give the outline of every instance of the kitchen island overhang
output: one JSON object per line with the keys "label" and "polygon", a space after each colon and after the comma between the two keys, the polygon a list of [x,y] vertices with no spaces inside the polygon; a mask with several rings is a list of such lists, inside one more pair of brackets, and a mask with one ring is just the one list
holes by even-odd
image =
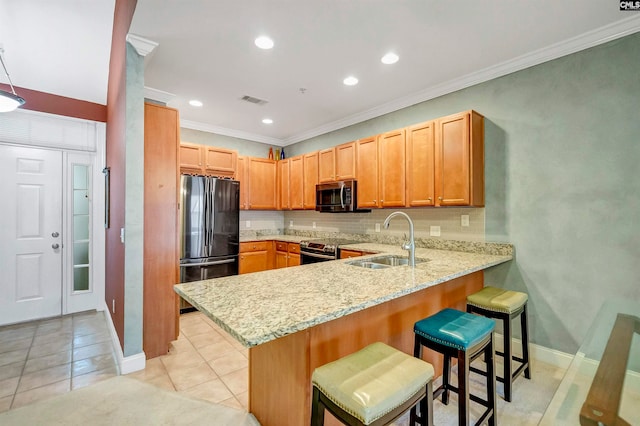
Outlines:
{"label": "kitchen island overhang", "polygon": [[[412,353],[414,322],[445,307],[451,307],[464,310],[467,295],[482,288],[484,281],[483,270],[512,259],[512,251],[507,250],[502,254],[471,253],[417,248],[416,257],[427,260],[412,268],[405,266],[373,270],[350,265],[347,259],[177,285],[174,290],[249,349],[249,409],[263,425],[308,424],[310,405],[310,377],[314,368],[357,350],[374,341],[382,341],[408,353]],[[366,243],[354,245],[355,249],[403,255],[403,251],[396,247]],[[427,355],[425,359],[433,363],[437,371],[442,362]]]}

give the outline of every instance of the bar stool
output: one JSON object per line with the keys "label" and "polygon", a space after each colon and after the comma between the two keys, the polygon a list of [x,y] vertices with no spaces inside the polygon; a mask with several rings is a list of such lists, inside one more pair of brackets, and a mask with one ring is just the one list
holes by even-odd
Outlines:
{"label": "bar stool", "polygon": [[[512,382],[524,371],[525,378],[530,379],[529,347],[526,306],[528,298],[526,293],[508,290],[488,286],[467,297],[467,312],[474,313],[502,321],[504,332],[504,352],[496,351],[496,354],[504,358],[504,367],[503,376],[495,378],[504,384],[505,401],[512,402]],[[511,321],[520,315],[522,339],[522,358],[514,356],[512,352],[512,332]],[[512,373],[511,359],[520,363],[519,367]],[[482,373],[474,367],[471,371]]]}
{"label": "bar stool", "polygon": [[[487,419],[490,426],[495,426],[496,420],[495,374],[494,361],[493,331],[495,324],[494,320],[448,308],[417,322],[414,326],[415,339],[414,356],[420,358],[422,354],[422,346],[426,347],[444,355],[443,376],[443,383],[434,393],[433,398],[437,398],[442,394],[442,402],[447,406],[450,391],[456,392],[458,396],[458,425],[469,425],[469,401],[471,400],[487,408],[476,424],[480,424]],[[487,363],[486,385],[487,391],[487,401],[469,393],[469,373],[471,361],[483,353]],[[458,360],[458,387],[453,386],[450,382],[451,378],[451,357]]]}
{"label": "bar stool", "polygon": [[368,425],[372,426],[385,425],[399,417],[410,408],[420,402],[421,418],[412,417],[412,424],[418,421],[421,426],[433,426],[432,393],[432,381],[434,370],[432,365],[393,348],[383,343],[376,342],[354,353],[315,369],[312,376],[313,392],[311,426],[320,426],[324,424],[325,408],[344,424],[351,426],[359,426]]}

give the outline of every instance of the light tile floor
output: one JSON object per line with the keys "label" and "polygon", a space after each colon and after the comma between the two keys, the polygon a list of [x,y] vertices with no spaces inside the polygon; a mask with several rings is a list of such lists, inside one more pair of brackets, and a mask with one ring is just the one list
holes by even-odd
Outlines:
{"label": "light tile floor", "polygon": [[114,354],[110,335],[103,312],[90,311],[56,318],[8,326],[0,327],[0,412],[21,406],[89,385],[108,378],[118,375],[118,369]]}
{"label": "light tile floor", "polygon": [[248,350],[203,314],[198,311],[181,315],[180,320],[180,337],[172,343],[168,354],[147,361],[146,368],[141,371],[129,374],[128,376],[168,390],[179,392],[192,397],[241,409],[247,409],[248,383]]}

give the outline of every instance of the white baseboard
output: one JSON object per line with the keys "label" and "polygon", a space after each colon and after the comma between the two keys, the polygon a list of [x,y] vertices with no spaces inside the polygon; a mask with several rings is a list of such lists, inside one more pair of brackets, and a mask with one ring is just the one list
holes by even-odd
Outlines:
{"label": "white baseboard", "polygon": [[[530,354],[530,358],[535,361],[536,360],[555,366],[559,368],[567,369],[573,360],[574,356],[570,354],[559,351],[531,343],[529,344]],[[503,351],[503,343],[504,339],[503,335],[499,333],[495,333],[495,340],[496,350]],[[513,343],[512,344],[513,352],[519,356],[521,355],[521,339],[512,338]]]}
{"label": "white baseboard", "polygon": [[125,357],[122,350],[118,336],[106,303],[103,301],[103,307],[102,309],[105,315],[105,318],[109,328],[112,340],[112,344],[116,353],[116,356],[119,368],[120,374],[123,375],[144,369],[146,364],[146,357],[144,352]]}

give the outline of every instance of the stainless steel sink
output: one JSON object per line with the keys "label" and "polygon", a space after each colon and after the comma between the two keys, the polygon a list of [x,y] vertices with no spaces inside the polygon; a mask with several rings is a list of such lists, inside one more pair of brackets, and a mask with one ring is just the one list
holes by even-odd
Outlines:
{"label": "stainless steel sink", "polygon": [[[350,265],[373,269],[383,269],[398,266],[409,265],[409,258],[396,255],[386,255],[367,259],[360,259],[347,262]],[[416,259],[416,264],[426,261],[423,259]]]}

